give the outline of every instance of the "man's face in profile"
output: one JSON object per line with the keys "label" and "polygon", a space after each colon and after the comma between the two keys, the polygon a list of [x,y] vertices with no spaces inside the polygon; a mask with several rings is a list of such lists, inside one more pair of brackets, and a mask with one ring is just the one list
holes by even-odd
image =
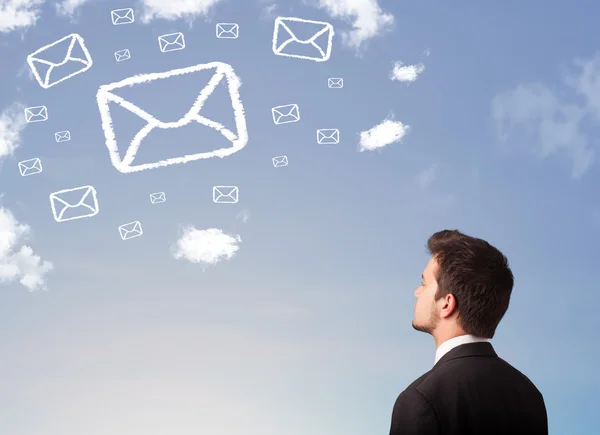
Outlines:
{"label": "man's face in profile", "polygon": [[414,311],[414,317],[412,323],[414,329],[431,334],[434,330],[439,320],[439,316],[437,315],[436,306],[434,302],[434,297],[438,287],[435,277],[438,266],[437,261],[432,257],[423,272],[421,285],[417,289],[414,294],[417,300]]}

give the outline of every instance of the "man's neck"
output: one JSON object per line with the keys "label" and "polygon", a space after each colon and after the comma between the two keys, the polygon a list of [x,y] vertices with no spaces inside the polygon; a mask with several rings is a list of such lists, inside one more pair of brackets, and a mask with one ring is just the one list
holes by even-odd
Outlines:
{"label": "man's neck", "polygon": [[436,331],[433,335],[436,347],[436,351],[442,343],[443,343],[453,338],[460,336],[467,335],[465,331],[461,329],[455,329],[451,331],[441,332]]}

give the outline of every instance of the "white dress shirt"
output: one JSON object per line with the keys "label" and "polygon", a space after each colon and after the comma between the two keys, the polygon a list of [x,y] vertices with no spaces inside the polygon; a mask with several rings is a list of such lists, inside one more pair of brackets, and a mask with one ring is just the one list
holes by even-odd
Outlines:
{"label": "white dress shirt", "polygon": [[479,338],[472,335],[463,335],[454,337],[444,342],[437,348],[436,352],[434,365],[448,352],[454,348],[460,345],[470,343],[483,342],[487,342],[488,340],[484,338]]}

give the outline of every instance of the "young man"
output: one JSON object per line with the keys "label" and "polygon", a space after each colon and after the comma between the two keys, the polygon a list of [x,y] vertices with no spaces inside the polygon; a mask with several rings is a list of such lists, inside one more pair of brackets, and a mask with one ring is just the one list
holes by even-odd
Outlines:
{"label": "young man", "polygon": [[415,292],[416,301],[412,328],[433,335],[437,350],[433,368],[411,384],[399,396],[393,408],[390,435],[477,435],[507,434],[548,435],[547,412],[542,394],[527,377],[498,356],[487,339],[493,338],[496,328],[508,308],[514,280],[506,258],[500,251],[483,240],[467,236],[457,231],[446,230],[433,234],[427,243],[431,258],[422,275],[422,283]]}

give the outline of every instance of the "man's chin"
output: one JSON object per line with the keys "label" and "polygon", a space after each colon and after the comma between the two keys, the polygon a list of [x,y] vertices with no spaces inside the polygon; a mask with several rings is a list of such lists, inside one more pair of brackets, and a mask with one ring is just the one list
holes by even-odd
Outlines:
{"label": "man's chin", "polygon": [[417,323],[413,320],[412,323],[413,330],[414,329],[421,332],[430,333],[430,329],[425,325],[421,325]]}

